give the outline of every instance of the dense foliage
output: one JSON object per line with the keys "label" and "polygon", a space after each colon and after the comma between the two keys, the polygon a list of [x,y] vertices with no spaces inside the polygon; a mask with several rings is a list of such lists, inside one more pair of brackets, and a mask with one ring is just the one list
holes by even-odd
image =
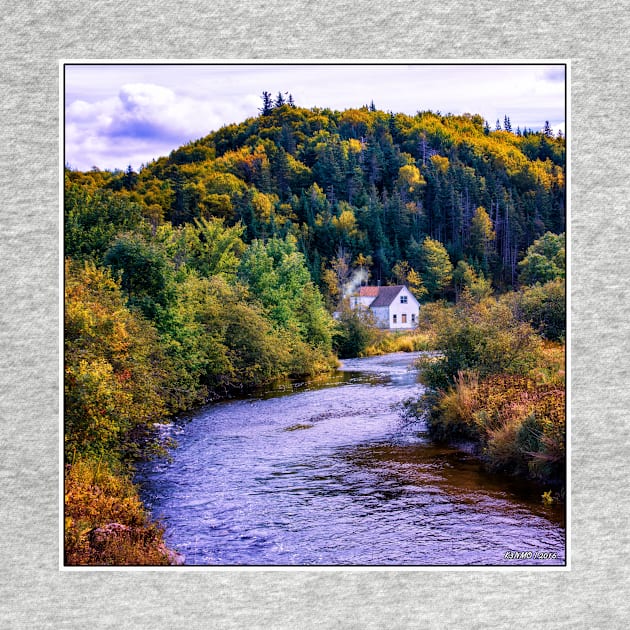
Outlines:
{"label": "dense foliage", "polygon": [[416,410],[417,414],[428,410],[427,421],[432,438],[439,440],[471,441],[479,445],[481,455],[490,468],[524,475],[563,488],[565,476],[565,451],[566,429],[564,345],[546,342],[530,325],[535,320],[547,337],[564,337],[564,322],[560,323],[560,311],[564,308],[563,287],[560,280],[496,298],[489,297],[475,302],[468,293],[455,307],[437,303],[425,308],[423,325],[434,331],[441,354],[436,357],[426,357],[422,362],[424,382],[432,388]]}
{"label": "dense foliage", "polygon": [[[447,386],[463,368],[483,374],[522,374],[536,363],[541,334],[548,339],[563,339],[564,199],[564,139],[548,132],[491,130],[479,116],[421,112],[414,116],[377,111],[374,107],[339,111],[297,108],[291,98],[264,96],[260,116],[222,128],[138,170],[65,172],[66,335],[65,340],[65,435],[67,504],[66,543],[69,562],[160,563],[165,559],[158,530],[153,529],[120,476],[128,463],[152,452],[151,427],[166,416],[242,388],[251,388],[281,377],[313,374],[332,368],[336,353],[346,357],[388,348],[421,347],[427,338],[386,340],[376,335],[368,316],[343,307],[345,295],[359,282],[406,284],[421,301],[446,298],[459,303],[446,317],[438,339],[446,357],[426,372],[436,385]],[[114,517],[90,508],[95,496],[131,506],[125,525],[129,540],[126,559],[90,545],[96,531]],[[525,288],[497,302],[489,297],[493,291],[519,287]]]}
{"label": "dense foliage", "polygon": [[[352,266],[362,257],[373,280],[385,284],[395,280],[394,266],[404,259],[415,272],[427,271],[426,237],[444,247],[454,268],[463,259],[499,287],[515,286],[521,271],[517,264],[533,241],[547,232],[564,233],[564,179],[565,139],[543,132],[490,130],[479,115],[446,116],[426,111],[413,116],[387,113],[370,108],[349,110],[307,109],[283,104],[266,109],[264,115],[225,127],[143,167],[139,172],[68,172],[69,181],[80,188],[67,192],[67,254],[89,255],[88,248],[103,248],[113,229],[135,229],[139,213],[155,228],[166,221],[175,226],[190,224],[196,219],[220,217],[227,226],[242,225],[244,242],[293,234],[314,282],[327,292],[322,276],[342,253]],[[448,269],[427,279],[432,296],[449,290]],[[77,206],[88,197],[92,206],[82,214]],[[129,213],[121,212],[122,199],[129,201]]]}

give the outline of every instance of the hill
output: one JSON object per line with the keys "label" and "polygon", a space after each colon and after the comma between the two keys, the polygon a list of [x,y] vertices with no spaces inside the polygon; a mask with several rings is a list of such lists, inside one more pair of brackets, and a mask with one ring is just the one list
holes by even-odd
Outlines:
{"label": "hill", "polygon": [[[404,260],[418,272],[423,266],[420,244],[428,236],[444,245],[454,266],[463,259],[491,278],[497,288],[516,285],[518,262],[532,243],[546,232],[565,232],[565,141],[546,132],[491,130],[479,115],[448,116],[422,111],[415,116],[387,113],[367,107],[339,112],[326,109],[306,109],[284,104],[238,124],[230,125],[182,147],[142,168],[139,172],[68,172],[68,182],[91,192],[110,191],[114,199],[137,204],[137,211],[156,228],[166,221],[177,227],[199,218],[219,217],[231,226],[240,222],[244,227],[243,238],[246,243],[258,238],[294,236],[314,281],[326,295],[332,291],[324,273],[341,257],[349,267],[362,259],[373,280],[382,284],[396,281],[395,264]],[[477,208],[483,208],[486,216],[474,221]],[[507,116],[503,126],[510,128]]]}

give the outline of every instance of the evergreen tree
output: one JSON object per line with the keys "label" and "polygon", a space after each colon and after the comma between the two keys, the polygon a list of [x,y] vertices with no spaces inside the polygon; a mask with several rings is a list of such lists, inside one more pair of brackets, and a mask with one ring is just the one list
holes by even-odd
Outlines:
{"label": "evergreen tree", "polygon": [[259,110],[264,117],[270,115],[273,109],[273,103],[272,98],[270,93],[264,90],[262,94],[262,98],[263,104],[261,109]]}

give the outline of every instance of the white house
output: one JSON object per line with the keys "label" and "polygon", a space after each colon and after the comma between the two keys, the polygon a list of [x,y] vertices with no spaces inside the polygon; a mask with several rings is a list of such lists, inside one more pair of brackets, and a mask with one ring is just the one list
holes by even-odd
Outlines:
{"label": "white house", "polygon": [[420,304],[406,286],[402,285],[395,286],[361,286],[358,292],[350,297],[350,308],[369,308],[373,314],[379,327],[395,330],[404,329],[411,329],[417,327]]}

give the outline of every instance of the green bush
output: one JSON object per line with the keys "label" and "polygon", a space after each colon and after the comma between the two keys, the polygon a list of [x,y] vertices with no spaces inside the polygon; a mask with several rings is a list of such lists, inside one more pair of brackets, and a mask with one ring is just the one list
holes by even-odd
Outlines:
{"label": "green bush", "polygon": [[566,295],[564,279],[556,279],[543,284],[538,284],[526,288],[516,295],[515,304],[517,311],[517,316],[529,323],[546,339],[554,341],[564,341],[566,333]]}
{"label": "green bush", "polygon": [[365,353],[366,349],[377,340],[377,335],[374,318],[369,311],[360,309],[351,309],[348,305],[343,305],[341,309],[335,332],[333,338],[333,347],[338,354],[340,358],[350,358],[357,357]]}
{"label": "green bush", "polygon": [[453,380],[459,372],[474,370],[481,377],[492,374],[526,374],[536,365],[541,355],[541,341],[529,324],[523,322],[516,318],[512,309],[505,303],[492,298],[487,298],[477,303],[463,298],[455,308],[443,311],[438,317],[440,327],[437,333],[437,347],[443,354],[442,358],[430,362],[423,371],[423,381],[431,387],[444,389],[453,384]]}

